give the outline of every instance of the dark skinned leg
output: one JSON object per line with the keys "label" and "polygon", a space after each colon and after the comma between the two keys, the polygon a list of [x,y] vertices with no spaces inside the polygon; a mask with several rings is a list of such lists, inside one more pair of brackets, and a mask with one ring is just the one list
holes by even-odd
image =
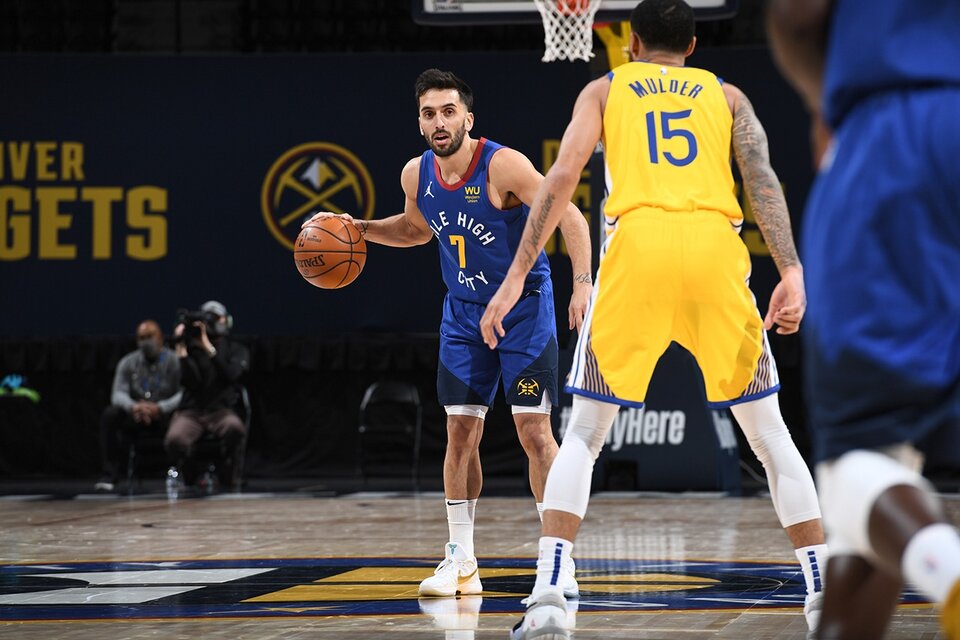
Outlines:
{"label": "dark skinned leg", "polygon": [[817,635],[818,640],[870,640],[882,638],[899,598],[902,587],[902,580],[873,566],[860,556],[843,555],[832,557],[828,562],[825,585],[823,610]]}

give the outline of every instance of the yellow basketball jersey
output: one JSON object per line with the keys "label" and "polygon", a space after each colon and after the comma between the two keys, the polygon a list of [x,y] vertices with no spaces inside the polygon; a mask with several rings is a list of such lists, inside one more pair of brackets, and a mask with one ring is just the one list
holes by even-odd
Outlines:
{"label": "yellow basketball jersey", "polygon": [[732,117],[719,80],[714,74],[698,68],[665,66],[642,62],[633,62],[618,67],[610,73],[612,78],[603,118],[605,160],[607,167],[607,187],[609,194],[604,211],[607,216],[618,217],[644,207],[673,211],[714,210],[734,220],[742,220],[742,212],[736,199],[730,162]]}

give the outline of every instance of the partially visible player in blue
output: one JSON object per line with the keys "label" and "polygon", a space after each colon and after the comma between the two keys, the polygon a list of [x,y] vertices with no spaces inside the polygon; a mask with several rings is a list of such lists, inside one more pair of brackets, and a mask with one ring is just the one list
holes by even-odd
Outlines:
{"label": "partially visible player in blue", "polygon": [[[415,84],[420,130],[430,149],[405,164],[400,180],[406,197],[404,212],[385,219],[353,221],[367,241],[398,247],[421,245],[437,237],[443,278],[447,287],[440,330],[438,397],[447,414],[447,446],[444,464],[444,484],[449,532],[444,556],[435,573],[420,585],[420,595],[433,596],[479,593],[482,589],[476,562],[473,537],[474,510],[483,485],[479,447],[485,415],[492,402],[502,375],[506,400],[512,407],[518,435],[529,460],[529,481],[541,513],[545,479],[558,449],[550,424],[551,405],[557,402],[558,350],[553,296],[548,258],[541,252],[525,283],[522,299],[504,321],[512,327],[495,352],[485,346],[478,326],[488,301],[498,289],[516,253],[532,201],[543,178],[525,155],[489,140],[470,136],[474,123],[472,89],[452,72],[430,69],[421,74]],[[574,270],[573,294],[568,308],[570,329],[581,327],[592,289],[588,224],[579,210],[569,202],[560,227]],[[572,562],[565,566],[562,584],[569,597],[578,595]],[[311,219],[334,215],[322,212]]]}
{"label": "partially visible player in blue", "polygon": [[948,638],[960,639],[960,537],[945,517],[934,489],[919,473],[924,458],[940,466],[960,467],[960,171],[960,2],[939,0],[773,0],[768,18],[771,42],[783,72],[803,96],[814,118],[833,134],[804,214],[802,244],[809,304],[806,321],[805,362],[823,519],[831,549],[819,638],[881,638],[905,580],[942,608],[941,622]]}

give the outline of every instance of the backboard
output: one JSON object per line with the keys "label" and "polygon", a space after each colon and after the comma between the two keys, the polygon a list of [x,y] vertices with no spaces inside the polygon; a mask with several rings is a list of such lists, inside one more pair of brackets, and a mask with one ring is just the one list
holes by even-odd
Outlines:
{"label": "backboard", "polygon": [[[495,24],[540,23],[541,17],[532,0],[412,0],[412,19],[419,24],[434,25],[472,25]],[[699,20],[720,19],[732,17],[736,12],[738,0],[686,0],[694,9]],[[631,12],[639,0],[603,0],[595,21],[601,23],[628,20]]]}

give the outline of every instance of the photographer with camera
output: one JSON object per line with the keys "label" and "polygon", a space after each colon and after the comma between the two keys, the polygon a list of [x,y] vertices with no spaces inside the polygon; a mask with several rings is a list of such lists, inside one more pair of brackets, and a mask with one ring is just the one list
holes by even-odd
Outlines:
{"label": "photographer with camera", "polygon": [[102,412],[100,428],[100,446],[102,465],[102,475],[94,487],[96,492],[112,492],[117,482],[120,457],[148,430],[162,434],[172,413],[179,405],[181,397],[179,361],[173,350],[164,346],[163,334],[157,322],[148,319],[141,322],[136,329],[137,349],[125,355],[117,365],[111,392],[111,404]]}
{"label": "photographer with camera", "polygon": [[179,360],[184,391],[179,410],[174,413],[164,443],[172,467],[167,478],[176,477],[185,479],[187,484],[193,484],[194,470],[189,467],[194,446],[206,433],[211,433],[219,440],[224,464],[218,473],[222,485],[231,486],[234,481],[232,470],[245,434],[245,424],[236,411],[240,401],[240,378],[249,368],[249,351],[245,346],[227,337],[234,321],[222,303],[212,300],[202,304],[199,312],[178,311],[174,333],[175,351]]}

